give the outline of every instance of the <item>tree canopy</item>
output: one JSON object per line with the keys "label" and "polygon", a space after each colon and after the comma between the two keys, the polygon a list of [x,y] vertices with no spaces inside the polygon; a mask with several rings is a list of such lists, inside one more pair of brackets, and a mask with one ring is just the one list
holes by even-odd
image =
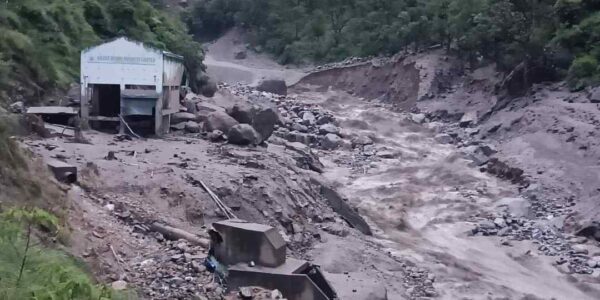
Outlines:
{"label": "tree canopy", "polygon": [[192,37],[188,35],[187,29],[180,20],[173,18],[158,10],[148,0],[7,0],[0,4],[0,97],[17,93],[24,94],[31,93],[38,95],[56,88],[65,88],[69,83],[77,81],[80,51],[86,47],[117,36],[126,36],[185,56],[187,68],[194,74],[203,68],[202,62],[203,56],[200,44],[193,41]]}
{"label": "tree canopy", "polygon": [[597,79],[598,70],[600,27],[600,0],[199,0],[192,13],[190,23],[195,32],[216,34],[234,25],[246,27],[256,35],[257,43],[267,51],[277,56],[282,63],[322,62],[338,60],[351,56],[391,55],[404,50],[421,50],[433,46],[440,46],[456,54],[472,64],[483,61],[496,62],[500,69],[508,71],[523,62],[548,65],[554,68],[568,70],[568,77],[574,86],[591,83]]}

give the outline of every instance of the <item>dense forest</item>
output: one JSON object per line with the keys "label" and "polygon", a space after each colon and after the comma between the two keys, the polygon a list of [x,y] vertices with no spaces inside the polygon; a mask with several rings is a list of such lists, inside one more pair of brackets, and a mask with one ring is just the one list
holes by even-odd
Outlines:
{"label": "dense forest", "polygon": [[189,17],[190,25],[196,33],[217,34],[234,25],[244,26],[255,34],[257,44],[264,50],[276,55],[282,63],[318,62],[339,60],[350,56],[390,55],[403,51],[418,51],[434,46],[442,47],[463,58],[473,66],[481,63],[496,62],[501,70],[509,71],[519,65],[534,66],[543,66],[545,70],[552,70],[562,77],[567,76],[573,87],[578,88],[598,81],[600,52],[600,0],[199,0]]}
{"label": "dense forest", "polygon": [[6,97],[10,94],[19,94],[27,97],[38,96],[56,88],[65,88],[72,82],[78,81],[80,51],[84,48],[118,36],[127,36],[160,48],[169,50],[185,56],[188,69],[195,74],[203,68],[202,62],[203,56],[201,45],[193,41],[184,25],[179,19],[170,17],[156,8],[147,0],[7,0],[0,4],[0,97]]}

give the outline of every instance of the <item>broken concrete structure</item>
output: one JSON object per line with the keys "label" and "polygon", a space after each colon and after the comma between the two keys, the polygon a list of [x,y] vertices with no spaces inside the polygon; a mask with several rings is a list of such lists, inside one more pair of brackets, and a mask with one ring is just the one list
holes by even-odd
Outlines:
{"label": "broken concrete structure", "polygon": [[283,238],[275,228],[269,226],[247,222],[240,220],[227,220],[214,223],[211,233],[211,249],[217,259],[228,267],[228,274],[227,281],[229,289],[234,289],[246,286],[258,286],[270,289],[277,289],[282,292],[285,298],[291,300],[328,300],[337,299],[336,293],[321,272],[318,266],[313,265],[306,261],[286,257],[286,243]]}
{"label": "broken concrete structure", "polygon": [[239,220],[228,220],[214,223],[213,227],[220,236],[223,242],[218,243],[213,243],[213,248],[215,252],[215,257],[221,262],[228,265],[236,264],[241,262],[246,263],[253,261],[256,265],[268,267],[276,267],[285,263],[286,257],[286,243],[275,228],[261,224],[249,223]]}
{"label": "broken concrete structure", "polygon": [[120,130],[124,129],[122,122],[148,120],[154,123],[154,132],[159,135],[169,129],[170,114],[178,112],[180,108],[180,91],[184,77],[184,70],[183,57],[169,52],[164,51],[124,38],[119,38],[112,41],[81,51],[81,113],[82,123],[87,124],[91,121],[97,124],[109,122],[121,122]]}
{"label": "broken concrete structure", "polygon": [[58,160],[51,160],[46,163],[50,170],[54,175],[56,179],[62,182],[69,183],[75,183],[77,180],[77,167]]}
{"label": "broken concrete structure", "polygon": [[78,124],[74,124],[73,120],[79,113],[79,109],[74,107],[52,106],[40,106],[38,107],[29,107],[26,112],[27,114],[40,116],[44,122],[49,123],[55,124],[68,125],[72,126]]}

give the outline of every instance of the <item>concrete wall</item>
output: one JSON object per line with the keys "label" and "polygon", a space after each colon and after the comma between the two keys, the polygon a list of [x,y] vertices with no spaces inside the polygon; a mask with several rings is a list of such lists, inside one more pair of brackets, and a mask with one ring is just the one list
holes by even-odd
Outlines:
{"label": "concrete wall", "polygon": [[239,222],[230,220],[213,223],[214,230],[220,235],[222,242],[219,243],[212,240],[212,246],[215,251],[215,257],[221,262],[228,265],[240,263],[248,263],[253,261],[256,265],[270,267],[276,267],[285,263],[286,257],[286,243],[276,229],[269,226],[259,224]]}
{"label": "concrete wall", "polygon": [[292,300],[330,300],[311,280],[309,277],[303,274],[282,274],[262,272],[258,272],[234,270],[230,270],[228,280],[229,288],[235,289],[244,286],[260,286],[269,289],[277,289],[282,292],[285,299]]}
{"label": "concrete wall", "polygon": [[81,82],[85,84],[116,84],[123,85],[127,84],[138,85],[150,85],[155,86],[158,93],[162,91],[163,56],[161,51],[145,46],[141,43],[128,40],[124,38],[120,38],[112,41],[83,51],[81,55]]}

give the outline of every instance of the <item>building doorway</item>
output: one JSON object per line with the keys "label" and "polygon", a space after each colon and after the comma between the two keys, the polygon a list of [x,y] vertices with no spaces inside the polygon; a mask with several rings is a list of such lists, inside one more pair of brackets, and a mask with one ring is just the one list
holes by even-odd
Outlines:
{"label": "building doorway", "polygon": [[120,114],[121,100],[121,94],[120,85],[99,84],[95,84],[93,87],[92,102],[92,115],[96,116],[109,117],[116,117]]}

